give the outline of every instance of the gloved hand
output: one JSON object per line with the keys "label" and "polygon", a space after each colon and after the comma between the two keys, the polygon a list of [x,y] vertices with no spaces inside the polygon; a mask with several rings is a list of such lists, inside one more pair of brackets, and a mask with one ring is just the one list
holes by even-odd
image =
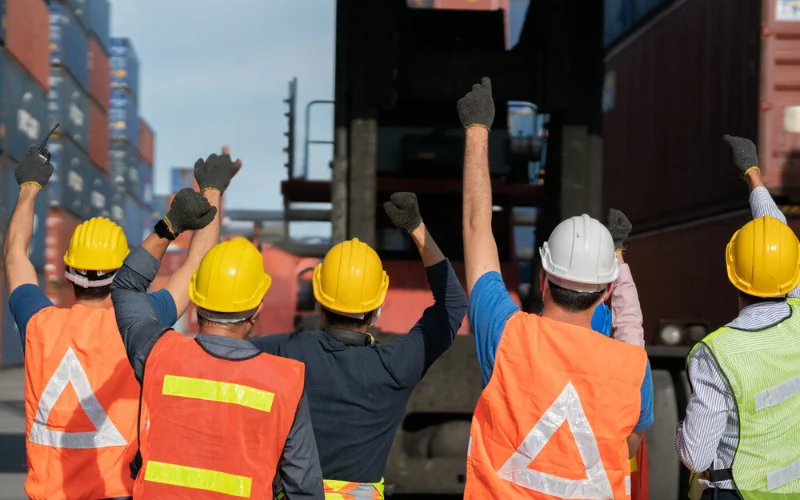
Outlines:
{"label": "gloved hand", "polygon": [[415,193],[405,192],[391,194],[390,201],[384,203],[384,209],[394,225],[398,228],[404,230],[409,233],[413,232],[421,223],[422,219],[419,210],[417,199]]}
{"label": "gloved hand", "polygon": [[481,126],[490,131],[494,119],[495,111],[491,90],[491,80],[487,77],[483,77],[480,84],[473,85],[472,90],[457,102],[457,108],[460,120],[465,129],[474,126]]}
{"label": "gloved hand", "polygon": [[734,164],[743,176],[751,169],[758,169],[758,159],[756,145],[750,140],[745,138],[732,136],[725,134],[723,138],[730,148],[733,156]]}
{"label": "gloved hand", "polygon": [[53,165],[49,162],[50,154],[46,149],[35,146],[31,146],[24,157],[15,170],[15,176],[18,183],[21,186],[25,184],[35,184],[41,188],[47,184],[54,171]]}
{"label": "gloved hand", "polygon": [[184,188],[176,194],[164,219],[170,229],[176,236],[181,233],[187,230],[198,230],[203,228],[212,222],[217,212],[216,207],[212,207],[206,198],[191,188]]}
{"label": "gloved hand", "polygon": [[620,250],[623,248],[624,241],[628,236],[633,226],[623,212],[615,209],[611,209],[609,210],[607,227],[614,241],[615,249]]}
{"label": "gloved hand", "polygon": [[201,192],[207,189],[218,189],[221,195],[228,186],[232,178],[237,174],[243,164],[239,158],[233,163],[229,154],[229,149],[227,146],[222,149],[222,155],[212,154],[205,160],[198,159],[194,167],[194,174],[200,188]]}

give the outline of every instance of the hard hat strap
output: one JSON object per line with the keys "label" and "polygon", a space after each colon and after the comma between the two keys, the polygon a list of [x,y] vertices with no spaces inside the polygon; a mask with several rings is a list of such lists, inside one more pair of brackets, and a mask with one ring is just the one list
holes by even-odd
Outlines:
{"label": "hard hat strap", "polygon": [[591,283],[581,283],[561,278],[550,273],[546,272],[547,279],[554,284],[560,287],[577,292],[584,293],[594,293],[607,289],[610,283],[603,283],[599,284]]}
{"label": "hard hat strap", "polygon": [[197,306],[197,314],[204,319],[215,323],[230,324],[243,322],[254,315],[257,309],[258,308],[251,309],[246,311],[227,313],[211,311]]}
{"label": "hard hat strap", "polygon": [[[112,273],[110,277],[98,279],[91,279],[85,275],[88,271],[76,269],[70,266],[65,269],[65,277],[77,285],[83,288],[97,288],[110,285],[113,281],[117,271],[109,271]],[[100,271],[95,271],[99,277],[104,276],[108,272]]]}

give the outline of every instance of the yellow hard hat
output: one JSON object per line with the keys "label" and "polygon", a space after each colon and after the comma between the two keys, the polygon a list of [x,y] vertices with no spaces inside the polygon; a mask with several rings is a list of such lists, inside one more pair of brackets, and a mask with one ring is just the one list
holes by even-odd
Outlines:
{"label": "yellow hard hat", "polygon": [[122,265],[124,259],[129,252],[127,240],[122,228],[107,218],[93,218],[80,224],[73,233],[68,249],[64,257],[66,265],[76,269],[95,271],[103,271],[119,269]]}
{"label": "yellow hard hat", "polygon": [[766,215],[749,222],[733,235],[726,248],[726,263],[729,280],[737,289],[747,294],[763,298],[784,296],[800,284],[800,243],[791,228],[779,220]]}
{"label": "yellow hard hat", "polygon": [[230,240],[219,243],[206,254],[191,279],[189,287],[189,298],[197,306],[208,311],[224,313],[233,313],[249,311],[258,307],[271,284],[271,278],[265,271],[262,255],[251,242],[240,236]]}
{"label": "yellow hard hat", "polygon": [[323,261],[315,268],[313,278],[313,289],[315,298],[322,306],[335,312],[350,314],[360,314],[375,310],[383,304],[389,285],[389,279],[376,252],[366,244],[354,238],[334,246],[326,255]]}

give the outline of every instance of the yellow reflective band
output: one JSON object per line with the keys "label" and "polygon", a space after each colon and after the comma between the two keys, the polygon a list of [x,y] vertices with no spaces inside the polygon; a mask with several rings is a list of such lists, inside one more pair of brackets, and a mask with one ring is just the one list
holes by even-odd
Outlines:
{"label": "yellow reflective band", "polygon": [[146,463],[144,480],[152,482],[209,491],[245,498],[250,498],[252,478],[234,475],[221,472],[158,462],[150,461]]}
{"label": "yellow reflective band", "polygon": [[630,470],[632,473],[638,471],[638,467],[636,459],[636,457],[632,457],[630,460]]}
{"label": "yellow reflective band", "polygon": [[169,375],[165,375],[162,391],[164,395],[183,397],[225,403],[235,404],[270,413],[274,397],[273,393],[237,384],[203,379]]}

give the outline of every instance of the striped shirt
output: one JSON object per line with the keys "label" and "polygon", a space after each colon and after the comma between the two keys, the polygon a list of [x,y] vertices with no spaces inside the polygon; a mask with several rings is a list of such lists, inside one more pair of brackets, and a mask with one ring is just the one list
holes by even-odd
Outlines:
{"label": "striped shirt", "polygon": [[[687,407],[685,420],[680,424],[675,444],[678,455],[687,468],[696,472],[731,468],[735,452],[738,446],[739,424],[733,393],[718,368],[709,350],[701,343],[689,359],[689,377],[692,383],[693,392]],[[742,309],[737,318],[726,326],[742,330],[760,330],[785,320],[790,316],[790,306],[785,302],[753,304]],[[758,218],[767,215],[787,223],[786,219],[764,187],[758,187],[752,191],[749,200],[753,218]],[[710,485],[723,489],[735,489],[731,480]],[[789,293],[789,297],[800,297],[800,286]]]}

